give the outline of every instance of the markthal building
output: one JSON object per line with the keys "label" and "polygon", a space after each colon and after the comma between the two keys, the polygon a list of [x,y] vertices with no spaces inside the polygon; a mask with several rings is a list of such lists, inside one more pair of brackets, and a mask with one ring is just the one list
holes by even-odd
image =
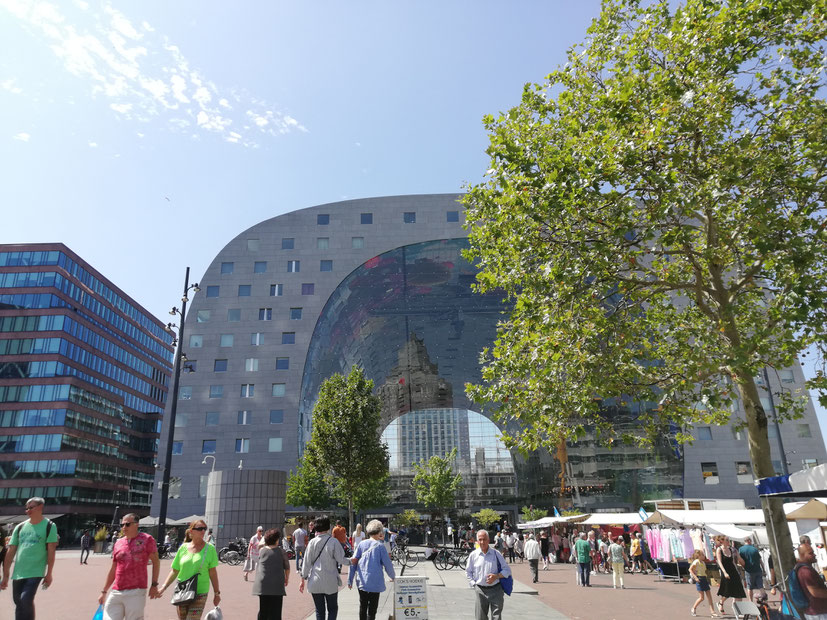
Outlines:
{"label": "markthal building", "polygon": [[[381,398],[383,438],[391,452],[391,505],[379,511],[388,513],[417,506],[410,486],[414,463],[457,449],[457,467],[464,479],[460,511],[501,506],[503,511],[524,505],[636,510],[645,500],[680,497],[691,487],[684,476],[696,480],[693,496],[716,496],[701,468],[702,452],[693,457],[666,435],[655,448],[619,447],[608,449],[586,438],[552,454],[540,451],[525,456],[504,446],[497,423],[483,406],[468,399],[464,384],[480,381],[480,352],[495,340],[496,326],[510,307],[501,293],[479,294],[473,291],[477,268],[462,256],[468,245],[463,209],[456,194],[385,197],[346,201],[298,210],[261,222],[230,240],[204,273],[185,323],[186,335],[182,350],[188,360],[181,376],[173,443],[173,478],[170,487],[169,515],[174,518],[204,512],[207,479],[211,469],[294,470],[311,430],[313,409],[321,383],[336,372],[346,374],[354,364],[363,368]],[[632,408],[605,411],[617,428],[634,428],[639,411]],[[745,441],[741,441],[742,461],[748,461]],[[720,490],[733,498],[732,487],[721,485]],[[755,493],[751,485],[745,485],[744,496]],[[153,497],[153,515],[160,500]]]}

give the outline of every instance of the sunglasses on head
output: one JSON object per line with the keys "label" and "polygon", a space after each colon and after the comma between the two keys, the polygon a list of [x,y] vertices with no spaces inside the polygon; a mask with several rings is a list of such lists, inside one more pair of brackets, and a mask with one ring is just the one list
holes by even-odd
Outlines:
{"label": "sunglasses on head", "polygon": [[195,527],[191,528],[191,531],[206,531],[208,527],[200,526],[199,527]]}

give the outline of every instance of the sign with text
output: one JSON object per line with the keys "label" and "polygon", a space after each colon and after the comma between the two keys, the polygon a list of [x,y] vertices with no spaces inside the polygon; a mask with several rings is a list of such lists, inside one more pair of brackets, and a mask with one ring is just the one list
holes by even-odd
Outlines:
{"label": "sign with text", "polygon": [[427,583],[425,576],[414,576],[406,577],[396,577],[394,584],[394,606],[395,620],[404,620],[408,618],[419,620],[428,620]]}

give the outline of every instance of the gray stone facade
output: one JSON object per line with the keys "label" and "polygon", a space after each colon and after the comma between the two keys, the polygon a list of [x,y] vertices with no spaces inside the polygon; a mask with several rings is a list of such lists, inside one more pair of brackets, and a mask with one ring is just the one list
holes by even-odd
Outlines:
{"label": "gray stone facade", "polygon": [[220,471],[214,471],[209,474],[207,488],[205,518],[218,541],[219,547],[225,545],[229,540],[238,536],[248,539],[256,532],[256,528],[260,525],[266,530],[275,527],[281,528],[284,522],[286,485],[286,475],[285,471],[271,470],[232,469]]}

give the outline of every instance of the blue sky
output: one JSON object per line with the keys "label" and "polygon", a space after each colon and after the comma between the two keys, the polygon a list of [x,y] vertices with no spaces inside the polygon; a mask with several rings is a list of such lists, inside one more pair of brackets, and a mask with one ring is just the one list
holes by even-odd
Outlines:
{"label": "blue sky", "polygon": [[342,199],[383,195],[461,191],[465,182],[478,182],[488,165],[482,115],[504,111],[518,103],[524,83],[539,81],[564,60],[567,48],[583,40],[589,21],[599,13],[599,0],[404,2],[233,2],[209,0],[144,0],[137,2],[0,0],[0,156],[3,162],[1,243],[62,241],[162,320],[179,297],[186,265],[198,281],[211,260],[230,239],[256,223],[288,211]]}

